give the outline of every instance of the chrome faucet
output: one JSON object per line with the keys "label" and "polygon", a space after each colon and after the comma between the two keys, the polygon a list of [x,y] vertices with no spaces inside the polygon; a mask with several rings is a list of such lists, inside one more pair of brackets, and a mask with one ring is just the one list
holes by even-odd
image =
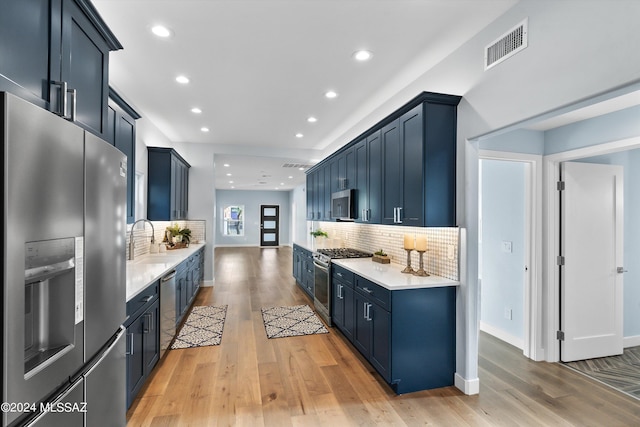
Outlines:
{"label": "chrome faucet", "polygon": [[151,244],[155,244],[155,232],[153,224],[149,220],[145,219],[139,219],[133,223],[130,234],[129,251],[129,260],[134,260],[135,255],[134,254],[135,246],[133,234],[134,229],[137,223],[144,221],[144,222],[148,222],[151,226],[152,229]]}

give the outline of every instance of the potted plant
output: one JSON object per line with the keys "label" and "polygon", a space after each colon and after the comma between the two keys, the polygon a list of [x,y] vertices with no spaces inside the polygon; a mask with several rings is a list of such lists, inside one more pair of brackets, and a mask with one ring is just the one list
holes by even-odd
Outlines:
{"label": "potted plant", "polygon": [[384,264],[389,264],[390,262],[390,258],[381,248],[380,250],[374,253],[372,259],[372,261]]}
{"label": "potted plant", "polygon": [[190,242],[191,236],[191,230],[187,228],[182,228],[176,223],[166,228],[167,231],[170,235],[169,244],[167,245],[174,249],[188,247]]}
{"label": "potted plant", "polygon": [[314,230],[310,232],[314,239],[314,246],[315,248],[319,248],[324,247],[324,240],[317,240],[320,238],[328,238],[328,233],[318,228],[318,229]]}

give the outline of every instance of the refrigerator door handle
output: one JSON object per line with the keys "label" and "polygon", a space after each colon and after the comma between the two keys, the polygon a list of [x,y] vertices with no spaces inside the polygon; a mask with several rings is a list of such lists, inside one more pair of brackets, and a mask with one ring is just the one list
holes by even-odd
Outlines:
{"label": "refrigerator door handle", "polygon": [[[94,371],[97,365],[99,365],[109,354],[113,350],[117,344],[120,338],[126,333],[126,329],[124,326],[120,326],[118,330],[108,348],[105,349],[97,360],[93,361],[90,368],[87,370],[85,375],[87,375]],[[133,353],[133,346],[131,349],[131,353]]]}

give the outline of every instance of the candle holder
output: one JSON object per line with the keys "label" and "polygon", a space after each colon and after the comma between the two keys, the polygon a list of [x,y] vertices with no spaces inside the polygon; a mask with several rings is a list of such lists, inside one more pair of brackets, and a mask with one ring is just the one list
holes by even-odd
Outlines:
{"label": "candle holder", "polygon": [[415,274],[415,270],[411,267],[411,253],[412,249],[405,249],[407,252],[407,264],[404,270],[402,270],[402,273]]}
{"label": "candle holder", "polygon": [[417,276],[421,276],[425,277],[430,275],[424,270],[423,257],[423,256],[426,251],[422,250],[418,250],[419,254],[419,269],[413,273],[413,274]]}

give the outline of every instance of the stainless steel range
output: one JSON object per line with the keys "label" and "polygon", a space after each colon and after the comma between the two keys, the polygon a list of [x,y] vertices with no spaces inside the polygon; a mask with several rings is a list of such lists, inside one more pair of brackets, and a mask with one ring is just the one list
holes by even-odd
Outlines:
{"label": "stainless steel range", "polygon": [[331,249],[319,249],[313,254],[314,264],[314,306],[316,310],[323,318],[330,327],[332,325],[331,318],[331,298],[330,273],[331,259],[357,258],[372,257],[371,253],[349,248],[333,248]]}

